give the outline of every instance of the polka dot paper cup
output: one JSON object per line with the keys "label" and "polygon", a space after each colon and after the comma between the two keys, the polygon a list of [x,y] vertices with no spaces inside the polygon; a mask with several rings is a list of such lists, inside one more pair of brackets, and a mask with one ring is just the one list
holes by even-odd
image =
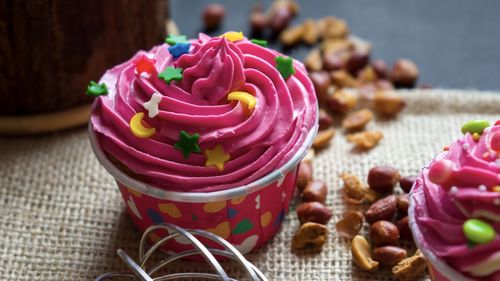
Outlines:
{"label": "polka dot paper cup", "polygon": [[428,248],[424,246],[425,238],[419,228],[416,222],[414,208],[415,210],[415,201],[412,193],[410,193],[410,205],[408,213],[410,227],[417,247],[420,249],[425,256],[427,260],[428,267],[431,278],[434,281],[473,281],[473,280],[465,276],[451,267],[444,261],[440,259]]}
{"label": "polka dot paper cup", "polygon": [[[317,124],[310,130],[302,146],[294,156],[283,166],[260,179],[247,185],[221,191],[204,193],[178,192],[168,191],[149,185],[129,176],[117,167],[107,156],[101,148],[90,122],[89,131],[91,146],[98,160],[105,169],[115,178],[130,216],[138,228],[143,231],[153,224],[167,222],[186,228],[207,230],[218,235],[231,243],[244,254],[258,248],[275,235],[281,227],[283,219],[288,210],[295,188],[298,165],[305,156],[317,133]],[[164,250],[176,252],[192,249],[188,242],[179,237],[165,244]],[[151,240],[156,241],[166,233],[157,232],[150,236]],[[221,248],[211,241],[199,239],[209,247]]]}

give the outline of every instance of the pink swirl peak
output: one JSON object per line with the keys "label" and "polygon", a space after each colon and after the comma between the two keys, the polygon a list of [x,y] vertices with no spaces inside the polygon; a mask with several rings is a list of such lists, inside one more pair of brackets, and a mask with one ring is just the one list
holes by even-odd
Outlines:
{"label": "pink swirl peak", "polygon": [[[423,237],[416,237],[420,242],[422,246],[432,251],[435,255],[466,275],[475,278],[475,280],[494,281],[500,280],[500,151],[500,126],[498,122],[493,126],[487,127],[479,138],[473,136],[469,133],[451,145],[448,150],[436,157],[429,166],[423,169],[412,191],[412,195],[415,203],[415,220],[421,232]],[[463,231],[463,223],[470,219],[480,219],[491,225],[496,232],[496,238],[488,243],[471,246]]]}

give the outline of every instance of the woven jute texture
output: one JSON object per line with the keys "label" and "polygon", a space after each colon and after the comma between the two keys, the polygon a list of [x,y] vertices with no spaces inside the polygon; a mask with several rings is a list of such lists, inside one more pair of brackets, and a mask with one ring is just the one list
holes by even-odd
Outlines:
{"label": "woven jute texture", "polygon": [[[91,150],[85,128],[45,136],[25,138],[0,138],[0,280],[93,280],[96,276],[109,271],[122,271],[126,269],[116,254],[117,249],[122,248],[136,259],[140,235],[126,214],[123,202],[113,179],[98,163]],[[334,229],[334,222],[339,220],[346,207],[339,192],[342,184],[338,174],[342,172],[351,172],[365,179],[369,169],[376,165],[387,164],[399,168],[403,175],[416,174],[432,157],[460,135],[460,126],[466,121],[479,118],[495,121],[500,118],[500,94],[469,91],[427,90],[403,91],[409,106],[397,119],[388,121],[377,120],[369,125],[369,129],[380,129],[386,135],[379,146],[369,152],[361,153],[352,150],[352,146],[346,142],[342,132],[338,132],[328,149],[319,152],[314,160],[315,178],[323,180],[329,185],[328,205],[334,209],[334,217],[328,226],[331,231],[328,242],[320,254],[293,255],[290,250],[291,237],[298,226],[298,220],[294,210],[298,201],[297,197],[291,211],[286,217],[281,231],[266,246],[247,257],[272,280],[392,280],[389,273],[370,274],[361,272],[352,265],[349,241],[338,236]],[[204,267],[200,264],[184,262],[177,263],[172,271],[187,271]],[[225,263],[228,273],[237,276],[240,270],[235,264]]]}

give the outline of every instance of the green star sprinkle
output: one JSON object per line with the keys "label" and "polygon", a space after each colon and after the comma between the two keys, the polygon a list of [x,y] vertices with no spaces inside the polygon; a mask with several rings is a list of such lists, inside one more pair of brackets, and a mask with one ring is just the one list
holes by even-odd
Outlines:
{"label": "green star sprinkle", "polygon": [[183,76],[182,75],[183,69],[181,68],[177,68],[169,66],[163,72],[159,73],[158,77],[166,82],[168,83],[166,84],[170,84],[172,80],[180,81],[181,80]]}
{"label": "green star sprinkle", "polygon": [[255,39],[251,39],[251,42],[255,44],[259,45],[263,47],[266,47],[268,42],[265,40]]}
{"label": "green star sprinkle", "polygon": [[277,62],[276,67],[284,79],[288,79],[291,75],[295,73],[295,70],[293,66],[293,59],[289,57],[288,58],[279,56],[275,58],[276,64]]}
{"label": "green star sprinkle", "polygon": [[181,129],[178,142],[174,144],[175,148],[181,151],[185,159],[187,159],[191,153],[196,152],[201,152],[201,150],[198,144],[199,134],[197,133],[190,135],[185,131]]}
{"label": "green star sprinkle", "polygon": [[106,95],[108,94],[108,90],[106,84],[102,83],[99,84],[94,81],[91,81],[87,87],[86,91],[86,95],[89,96],[94,96],[94,97],[102,95]]}
{"label": "green star sprinkle", "polygon": [[184,43],[188,42],[187,37],[184,35],[179,35],[169,34],[167,38],[165,40],[166,43],[170,45],[174,45],[178,43]]}

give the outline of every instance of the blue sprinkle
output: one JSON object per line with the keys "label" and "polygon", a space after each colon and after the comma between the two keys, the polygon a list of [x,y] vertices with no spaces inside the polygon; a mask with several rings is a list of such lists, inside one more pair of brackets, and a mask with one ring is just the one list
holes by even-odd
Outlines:
{"label": "blue sprinkle", "polygon": [[188,43],[176,43],[176,44],[170,47],[168,47],[168,50],[172,56],[176,59],[182,55],[188,53],[189,53],[190,45],[192,44]]}

